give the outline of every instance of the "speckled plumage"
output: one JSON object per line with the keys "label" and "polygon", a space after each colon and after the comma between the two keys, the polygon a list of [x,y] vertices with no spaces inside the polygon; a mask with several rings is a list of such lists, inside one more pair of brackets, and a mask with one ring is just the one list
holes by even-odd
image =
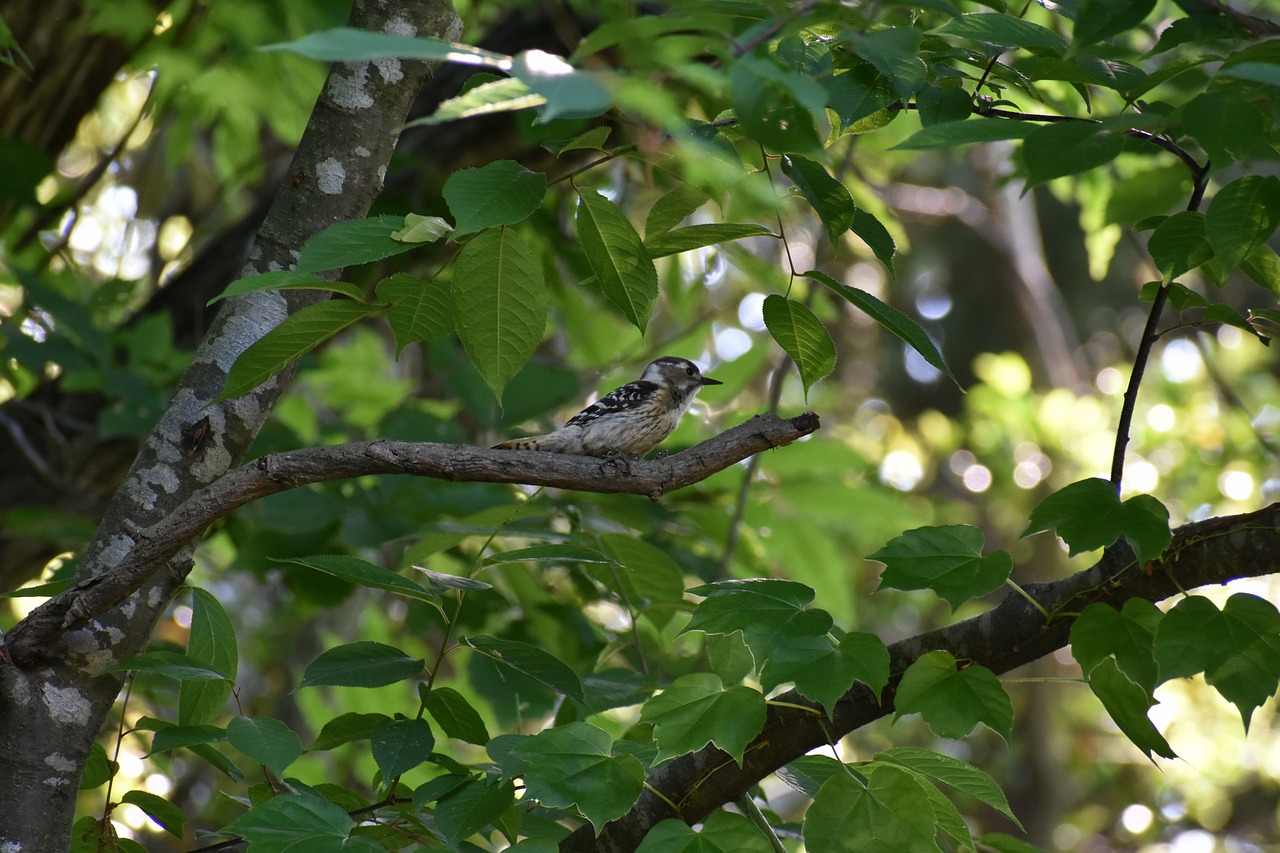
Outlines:
{"label": "speckled plumage", "polygon": [[665,356],[649,363],[640,379],[615,389],[571,418],[564,426],[551,433],[506,441],[494,446],[503,449],[535,450],[602,457],[614,452],[634,457],[645,455],[672,433],[702,386],[723,384],[717,380],[703,376],[695,364],[681,357]]}

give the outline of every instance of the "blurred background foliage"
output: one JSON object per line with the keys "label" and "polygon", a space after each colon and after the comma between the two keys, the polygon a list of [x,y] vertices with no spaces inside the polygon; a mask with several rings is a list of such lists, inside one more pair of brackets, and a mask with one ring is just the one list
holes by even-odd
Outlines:
{"label": "blurred background foliage", "polygon": [[[277,560],[309,554],[353,553],[387,566],[464,573],[493,550],[576,536],[680,572],[685,581],[782,576],[810,585],[841,627],[896,640],[980,611],[979,601],[952,615],[932,593],[875,592],[880,566],[863,558],[904,530],[928,524],[970,523],[1014,557],[1017,582],[1061,577],[1092,562],[1088,553],[1070,559],[1049,535],[1019,540],[1032,506],[1057,487],[1108,471],[1117,415],[1145,310],[1138,290],[1157,276],[1132,225],[1185,206],[1191,180],[1166,152],[1136,147],[1097,171],[1022,191],[1007,143],[921,152],[892,149],[920,127],[914,117],[890,112],[876,133],[850,134],[836,144],[840,178],[897,241],[894,278],[852,233],[833,251],[821,224],[792,199],[776,164],[742,141],[736,151],[751,168],[721,218],[782,227],[787,244],[761,237],[662,259],[660,307],[644,338],[582,282],[590,273],[571,242],[574,197],[562,183],[524,228],[565,237],[543,261],[554,317],[541,348],[498,405],[452,337],[395,355],[390,331],[380,322],[359,326],[308,357],[257,444],[256,453],[376,437],[481,444],[559,423],[590,397],[633,378],[653,356],[685,354],[719,379],[664,447],[678,450],[774,405],[784,415],[815,409],[824,423],[817,435],[653,503],[643,499],[385,477],[330,484],[276,495],[237,512],[201,545],[191,582],[214,593],[236,620],[240,645],[239,710],[284,719],[307,739],[341,712],[414,710],[411,688],[295,690],[304,666],[327,647],[357,639],[384,641],[430,658],[442,637],[440,614]],[[93,69],[100,91],[65,138],[4,132],[12,173],[0,183],[0,419],[6,437],[2,575],[7,588],[46,581],[82,548],[136,441],[151,427],[206,320],[203,302],[236,274],[254,224],[281,178],[324,76],[320,63],[253,48],[344,22],[342,2],[99,0],[66,6],[75,38],[117,45],[118,66]],[[1017,716],[1010,745],[986,732],[961,742],[936,740],[916,718],[874,723],[840,745],[851,760],[892,745],[921,744],[981,765],[1001,782],[1034,843],[1052,851],[1280,851],[1280,747],[1273,699],[1255,714],[1247,737],[1233,708],[1200,681],[1165,684],[1151,716],[1183,760],[1147,764],[1082,685],[1065,651],[1006,678]],[[1275,496],[1280,400],[1273,352],[1241,329],[1169,319],[1142,390],[1127,459],[1125,493],[1151,492],[1169,506],[1172,523],[1253,509]],[[625,608],[586,568],[516,562],[484,571],[494,590],[468,593],[453,632],[534,641],[586,673],[620,655],[662,682],[743,652],[678,632],[685,616],[631,623]],[[564,119],[537,126],[524,113],[406,131],[380,206],[381,212],[445,214],[439,185],[454,169],[505,156],[553,176],[583,165],[583,151],[554,156],[539,143],[572,137],[594,123]],[[627,11],[621,4],[458,3],[467,41],[509,53],[535,45],[567,55],[582,32]],[[222,777],[184,752],[145,757],[147,736],[103,739],[119,766],[112,797],[133,785],[170,798],[211,828],[239,813]],[[482,656],[457,650],[439,677],[483,709],[490,732],[536,730],[550,715],[570,713],[546,687],[497,672]],[[761,321],[763,296],[788,290],[822,318],[840,352],[835,372],[805,394]],[[819,267],[907,312],[929,331],[964,387],[963,392],[869,319],[786,274],[788,251],[794,270]],[[669,184],[661,158],[619,158],[582,175],[640,221]],[[340,748],[307,754],[298,765],[340,785],[365,784],[377,770],[366,752]],[[175,702],[173,683],[141,675],[121,709],[126,733]],[[128,805],[112,816],[150,849],[182,849]],[[1161,0],[1147,28],[1126,32],[1125,55],[1146,51],[1179,9]],[[41,26],[20,3],[3,13],[21,49],[39,50]],[[1242,310],[1275,302],[1254,284],[1231,280],[1218,297]],[[155,641],[184,648],[191,601],[179,600]],[[1080,92],[1069,83],[1046,81],[1039,92],[1064,114],[1081,114]],[[445,68],[422,96],[421,114],[457,89],[461,72]],[[767,783],[770,806],[789,821],[803,813],[794,791]],[[643,70],[655,61],[621,41],[609,59]],[[1271,580],[1206,591],[1219,601],[1240,588],[1280,601]],[[0,628],[14,624],[37,599],[13,598],[0,607]],[[676,115],[697,114],[697,98],[675,85],[666,94]],[[1202,67],[1163,82],[1177,95],[1205,85]],[[430,249],[408,256],[411,271],[429,275],[443,260]],[[595,720],[621,734],[636,716],[624,706]],[[1009,830],[994,813],[975,808],[965,814],[980,830]],[[1123,106],[1113,92],[1093,89],[1092,110],[1105,116]],[[87,777],[83,812],[100,812],[104,790]],[[369,286],[391,270],[377,264],[347,274]],[[645,152],[644,128],[612,128]],[[1255,144],[1272,157],[1273,126]],[[883,13],[907,16],[912,8],[886,3]]]}

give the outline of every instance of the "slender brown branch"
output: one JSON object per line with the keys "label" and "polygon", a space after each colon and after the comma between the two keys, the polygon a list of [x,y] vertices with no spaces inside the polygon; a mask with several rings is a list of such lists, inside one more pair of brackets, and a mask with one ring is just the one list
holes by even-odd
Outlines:
{"label": "slender brown branch", "polygon": [[[1275,554],[1280,548],[1280,503],[1250,514],[1212,519],[1180,527],[1161,560],[1139,565],[1126,543],[1111,547],[1094,566],[1063,580],[1023,586],[1031,601],[1013,592],[985,614],[890,645],[892,679],[879,698],[858,683],[836,703],[832,719],[827,719],[816,704],[792,690],[770,702],[764,729],[745,750],[742,765],[713,745],[665,763],[649,775],[645,791],[628,814],[605,826],[597,839],[587,825],[560,843],[560,853],[627,853],[634,851],[652,827],[671,817],[694,824],[717,808],[742,796],[749,787],[787,763],[892,712],[894,692],[903,671],[928,651],[942,650],[1002,674],[1065,647],[1076,615],[1091,603],[1101,602],[1118,608],[1133,597],[1157,601],[1195,587],[1277,572]],[[678,815],[667,803],[679,804]],[[1041,611],[1052,614],[1047,622]]]}
{"label": "slender brown branch", "polygon": [[134,546],[107,572],[82,581],[36,609],[7,635],[7,650],[12,661],[20,667],[34,666],[60,635],[116,605],[141,588],[168,560],[216,521],[234,509],[274,493],[311,484],[370,475],[403,474],[453,481],[526,484],[596,492],[645,495],[655,500],[670,491],[692,485],[763,450],[784,446],[820,428],[819,418],[812,412],[788,419],[765,413],[680,453],[654,460],[625,461],[531,451],[502,450],[424,442],[376,441],[306,449],[265,456],[230,471],[148,527],[133,531]]}

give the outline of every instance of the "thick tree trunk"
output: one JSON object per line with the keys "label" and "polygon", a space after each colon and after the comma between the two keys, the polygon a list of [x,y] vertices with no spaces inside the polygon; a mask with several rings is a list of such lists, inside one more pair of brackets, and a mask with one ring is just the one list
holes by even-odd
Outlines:
{"label": "thick tree trunk", "polygon": [[[91,746],[121,688],[119,676],[98,674],[144,647],[156,623],[191,568],[191,549],[188,545],[135,594],[49,647],[40,666],[20,669],[5,655],[0,658],[0,801],[5,807],[0,823],[0,849],[39,853],[66,850],[80,776]],[[86,586],[109,574],[134,545],[133,533],[155,522],[241,460],[292,375],[285,374],[243,397],[205,408],[220,390],[230,365],[243,350],[289,315],[322,297],[314,293],[263,293],[230,300],[221,311],[164,414],[142,448],[125,481],[110,502],[96,536],[82,559],[75,583]],[[401,124],[430,69],[422,63],[335,64],[288,173],[304,177],[283,184],[252,251],[248,272],[291,267],[304,240],[335,222],[364,216],[377,194]],[[352,26],[457,39],[461,25],[447,0],[413,2],[362,0],[352,12]],[[207,415],[213,430],[203,453],[188,456],[182,452],[183,432]],[[332,159],[341,164],[346,178],[339,193],[316,182],[317,165]]]}

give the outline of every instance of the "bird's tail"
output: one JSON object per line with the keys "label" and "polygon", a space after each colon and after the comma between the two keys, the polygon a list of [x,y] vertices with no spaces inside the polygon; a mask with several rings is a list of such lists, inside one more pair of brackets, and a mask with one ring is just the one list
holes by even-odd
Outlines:
{"label": "bird's tail", "polygon": [[541,450],[546,449],[545,445],[551,437],[550,433],[547,435],[537,435],[508,440],[492,446],[492,449],[535,450]]}

